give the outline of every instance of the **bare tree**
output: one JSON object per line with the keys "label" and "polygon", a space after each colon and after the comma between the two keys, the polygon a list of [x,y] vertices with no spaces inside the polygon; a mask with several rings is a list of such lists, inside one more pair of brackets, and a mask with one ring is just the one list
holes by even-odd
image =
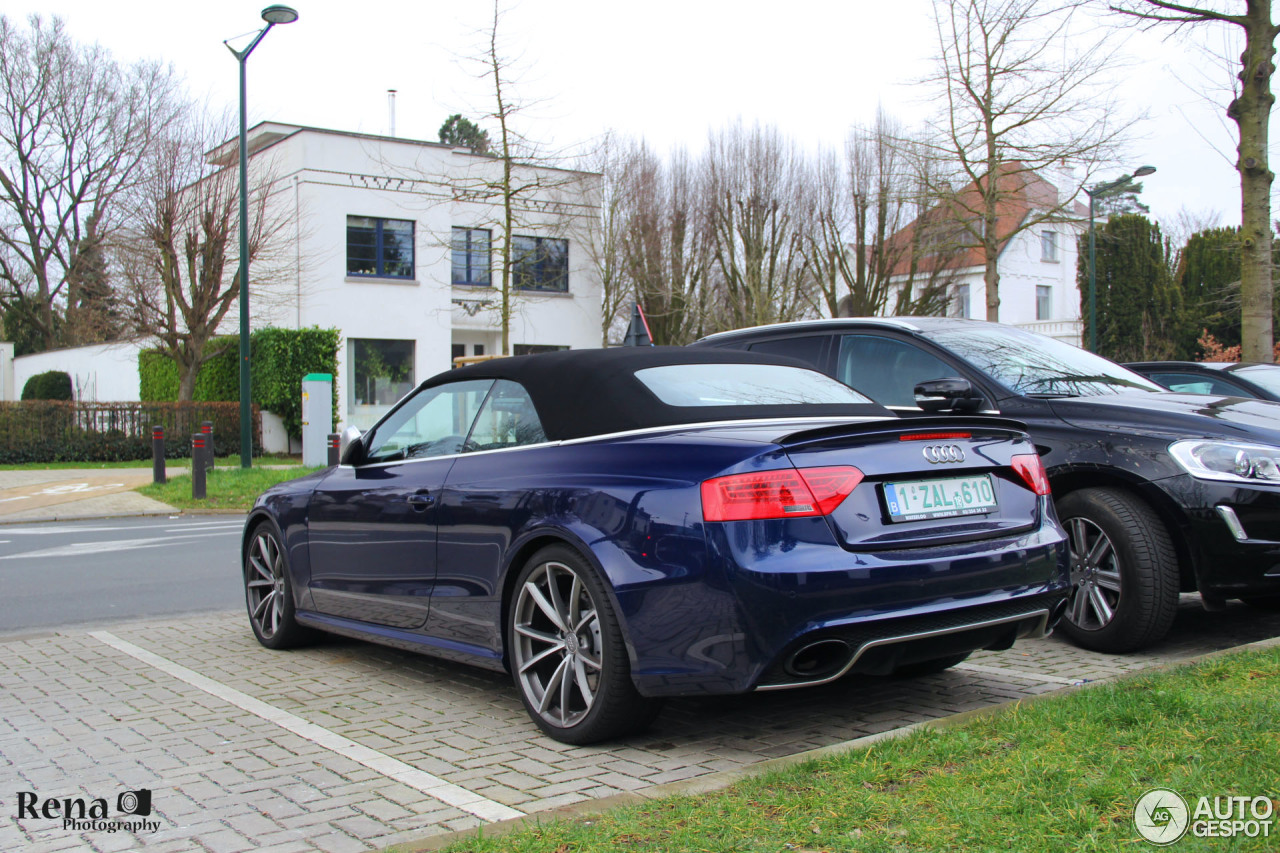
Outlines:
{"label": "bare tree", "polygon": [[803,240],[801,225],[804,160],[794,145],[783,138],[777,129],[757,126],[747,131],[740,123],[713,136],[703,162],[708,198],[708,230],[714,286],[718,295],[718,324],[725,329],[797,319],[811,306],[812,271],[802,250]]}
{"label": "bare tree", "polygon": [[608,346],[611,331],[634,297],[634,283],[628,274],[622,253],[622,245],[633,206],[633,178],[640,145],[619,139],[611,133],[605,135],[595,150],[588,155],[589,169],[601,176],[595,199],[599,215],[584,220],[578,232],[601,284],[601,346]]}
{"label": "bare tree", "polygon": [[711,256],[706,211],[707,200],[700,181],[700,172],[683,149],[672,154],[665,165],[641,143],[628,162],[627,187],[628,213],[620,244],[623,270],[633,285],[636,297],[644,309],[655,345],[684,345],[698,338],[706,330]]}
{"label": "bare tree", "polygon": [[[123,299],[133,332],[152,340],[156,349],[176,363],[180,379],[178,400],[191,400],[201,366],[227,348],[214,342],[219,327],[239,295],[238,220],[239,178],[234,164],[235,142],[222,146],[233,155],[210,164],[204,154],[230,135],[230,122],[210,122],[194,113],[186,120],[176,124],[151,148],[140,183],[130,195],[132,219],[113,244],[115,258],[124,278]],[[275,239],[293,231],[285,228],[289,206],[271,203],[276,182],[269,164],[257,158],[251,161],[249,253],[255,268],[254,297],[266,294],[283,258],[272,258],[272,252],[282,247]]]}
{"label": "bare tree", "polygon": [[1240,176],[1242,221],[1241,240],[1241,323],[1242,359],[1249,361],[1274,361],[1272,254],[1272,231],[1270,193],[1275,174],[1269,169],[1269,120],[1275,98],[1270,84],[1275,71],[1275,40],[1280,30],[1272,21],[1272,0],[1248,0],[1244,2],[1187,4],[1154,0],[1121,0],[1111,7],[1122,14],[1154,23],[1168,23],[1178,26],[1217,23],[1239,27],[1244,36],[1244,48],[1239,60],[1238,85],[1225,112],[1236,125],[1238,133],[1236,168]]}
{"label": "bare tree", "polygon": [[119,222],[113,204],[121,192],[133,184],[155,137],[168,126],[180,109],[173,70],[154,62],[121,67],[103,47],[75,44],[58,17],[48,23],[32,15],[27,32],[17,28],[9,18],[0,16],[0,302],[8,322],[26,325],[38,346],[48,349],[61,343],[62,312],[70,284],[86,273],[84,255],[97,252]]}
{"label": "bare tree", "polygon": [[[1000,308],[998,258],[1001,247],[1016,234],[1045,222],[1071,216],[1075,197],[1099,164],[1113,157],[1130,123],[1120,120],[1112,97],[1106,88],[1114,54],[1106,38],[1072,39],[1079,3],[1068,0],[934,0],[934,16],[939,48],[938,68],[929,81],[940,90],[942,104],[929,145],[941,162],[954,165],[954,175],[945,175],[950,185],[962,188],[949,200],[958,224],[981,254],[985,270],[987,320],[998,321]],[[1038,191],[1037,174],[1065,162],[1077,167],[1071,186],[1059,186],[1057,196]],[[941,195],[945,185],[934,188]]]}

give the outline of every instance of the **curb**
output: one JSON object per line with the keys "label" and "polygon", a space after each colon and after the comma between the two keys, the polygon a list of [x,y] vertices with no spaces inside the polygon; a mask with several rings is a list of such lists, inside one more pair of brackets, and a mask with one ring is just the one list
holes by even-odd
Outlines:
{"label": "curb", "polygon": [[697,795],[724,789],[741,780],[826,757],[869,747],[877,743],[902,737],[924,728],[944,729],[998,714],[1014,707],[1033,704],[1055,697],[1154,673],[1172,670],[1230,654],[1280,647],[1280,636],[1158,664],[1138,671],[1115,675],[1068,686],[1033,696],[966,711],[782,757],[764,760],[741,769],[711,773],[686,780],[654,786],[643,790],[587,800],[469,829],[429,836],[418,841],[404,842],[383,849],[383,853],[427,853],[477,836],[492,837],[505,835],[529,825],[537,825],[543,822],[599,814],[622,807],[677,795]]}

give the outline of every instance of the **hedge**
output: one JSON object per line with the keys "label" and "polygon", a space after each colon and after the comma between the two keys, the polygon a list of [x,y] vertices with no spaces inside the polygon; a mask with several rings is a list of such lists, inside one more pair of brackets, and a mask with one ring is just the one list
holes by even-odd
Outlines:
{"label": "hedge", "polygon": [[[254,404],[281,417],[287,432],[295,438],[301,436],[301,379],[309,373],[327,373],[337,376],[337,356],[341,338],[339,330],[312,328],[297,330],[269,328],[252,331],[250,339],[251,365],[251,393]],[[239,336],[216,338],[217,343],[227,345],[227,349],[203,366],[197,379],[193,395],[196,401],[208,400],[239,401]],[[141,396],[144,401],[177,401],[179,382],[177,366],[172,360],[153,350],[140,353],[138,364]],[[333,390],[333,430],[338,422],[338,397],[336,381]]]}
{"label": "hedge", "polygon": [[[193,402],[239,401],[239,373],[238,336],[214,338],[210,343],[211,347],[225,346],[224,350],[204,365],[198,375],[193,392]],[[180,381],[177,364],[170,358],[153,349],[139,352],[138,362],[140,399],[144,401],[177,401]]]}
{"label": "hedge", "polygon": [[71,376],[63,371],[53,370],[33,375],[26,381],[20,398],[25,401],[31,400],[35,401],[47,400],[69,401],[74,399]]}
{"label": "hedge", "polygon": [[[89,462],[120,461],[151,458],[152,453],[151,426],[162,425],[166,431],[166,458],[188,458],[191,454],[191,437],[205,420],[214,422],[214,451],[222,456],[239,454],[240,448],[240,414],[238,402],[197,402],[97,403],[50,401],[0,402],[0,464],[56,461]],[[255,405],[252,416],[254,453],[261,454],[261,433],[259,413]]]}

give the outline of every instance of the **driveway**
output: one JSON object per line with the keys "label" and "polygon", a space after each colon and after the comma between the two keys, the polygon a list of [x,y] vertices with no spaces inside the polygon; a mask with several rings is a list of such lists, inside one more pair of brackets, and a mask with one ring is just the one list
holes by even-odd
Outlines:
{"label": "driveway", "polygon": [[[401,843],[627,793],[658,794],[668,785],[880,732],[1278,635],[1280,615],[1260,614],[1237,604],[1220,613],[1205,613],[1194,596],[1185,596],[1170,637],[1148,653],[1113,657],[1081,651],[1056,639],[1025,642],[1006,652],[977,654],[954,670],[922,679],[854,678],[816,689],[725,698],[671,701],[648,733],[612,744],[576,748],[541,737],[529,721],[507,677],[368,644],[337,639],[295,652],[270,652],[255,643],[242,612],[232,612],[0,638],[0,770],[4,820],[0,825],[0,849],[187,850],[355,851]],[[15,818],[14,791],[59,798],[103,798],[114,815],[120,793],[150,789],[153,811],[129,831],[65,827],[61,820]]]}

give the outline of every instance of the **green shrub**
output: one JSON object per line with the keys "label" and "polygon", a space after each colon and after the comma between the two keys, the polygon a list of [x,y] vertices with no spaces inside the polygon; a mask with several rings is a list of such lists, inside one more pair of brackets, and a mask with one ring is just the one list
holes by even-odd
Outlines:
{"label": "green shrub", "polygon": [[[206,402],[239,401],[239,372],[238,336],[220,336],[208,342],[211,348],[223,348],[220,353],[203,365],[197,377],[193,393],[193,401]],[[142,401],[177,401],[180,379],[177,365],[172,359],[153,349],[140,352],[138,361],[139,379],[139,395]]]}
{"label": "green shrub", "polygon": [[[281,417],[288,433],[296,438],[301,436],[301,379],[309,373],[337,374],[337,354],[341,338],[338,329],[312,328],[298,330],[267,328],[251,332],[251,393],[254,404]],[[193,395],[195,401],[239,401],[239,368],[238,335],[216,338],[219,345],[228,347],[201,369]],[[145,401],[177,401],[179,380],[177,366],[170,359],[151,349],[139,355],[140,397]],[[330,428],[336,428],[338,408],[336,382],[333,393],[333,423]]]}
{"label": "green shrub", "polygon": [[69,401],[74,400],[71,377],[67,372],[53,370],[31,376],[24,386],[21,396],[22,401],[50,400],[55,401]]}
{"label": "green shrub", "polygon": [[[151,429],[154,425],[164,426],[166,433],[166,458],[186,458],[191,456],[191,436],[198,431],[203,421],[213,421],[215,454],[223,456],[239,454],[239,402],[213,402],[81,403],[57,401],[0,402],[0,463],[19,463],[64,461],[83,462],[120,461],[149,458],[152,452]],[[253,413],[253,453],[261,453],[260,419],[256,406]]]}
{"label": "green shrub", "polygon": [[[338,330],[313,327],[300,330],[267,328],[253,332],[251,336],[252,398],[261,408],[280,416],[289,435],[301,438],[301,380],[310,373],[326,373],[337,376],[337,352],[341,339]],[[338,410],[336,381],[333,385],[333,421],[329,430],[336,428]]]}

